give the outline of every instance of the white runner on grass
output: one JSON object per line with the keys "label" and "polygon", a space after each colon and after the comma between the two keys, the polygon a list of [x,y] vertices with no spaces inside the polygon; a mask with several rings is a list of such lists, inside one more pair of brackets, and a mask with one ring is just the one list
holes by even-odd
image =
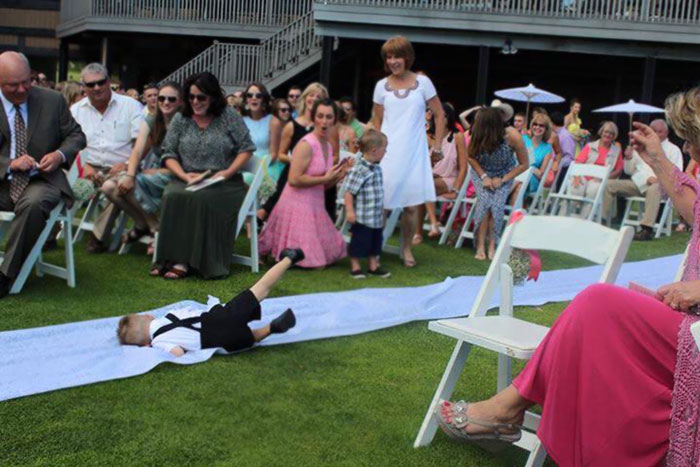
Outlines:
{"label": "white runner on grass", "polygon": [[[144,374],[162,362],[192,364],[208,360],[215,352],[214,348],[190,353],[178,358],[158,349],[147,347],[119,346],[116,336],[117,317],[66,324],[12,331],[0,332],[0,401],[71,387]],[[250,323],[252,328],[262,326],[287,308],[292,308],[297,316],[297,326],[285,334],[270,336],[261,345],[273,345],[363,333],[418,320],[431,320],[465,315],[469,310],[483,280],[483,276],[464,276],[423,287],[366,289],[273,298],[263,301],[262,321]],[[514,305],[537,306],[550,302],[568,301],[587,286],[598,281],[601,273],[600,265],[580,268],[543,272],[537,282],[528,282],[525,286],[515,287]],[[654,289],[672,281],[682,257],[678,255],[624,264],[616,282],[625,286],[632,281]],[[149,312],[158,317],[177,309],[207,310],[219,300],[210,296],[207,304],[190,301],[180,302]],[[495,296],[493,306],[499,302]]]}

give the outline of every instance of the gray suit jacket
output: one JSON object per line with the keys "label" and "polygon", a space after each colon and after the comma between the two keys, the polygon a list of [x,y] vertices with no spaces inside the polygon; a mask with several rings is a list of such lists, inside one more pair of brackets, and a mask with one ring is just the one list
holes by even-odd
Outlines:
{"label": "gray suit jacket", "polygon": [[[66,163],[64,168],[69,169],[79,151],[86,147],[86,139],[79,125],[73,118],[62,95],[57,92],[35,86],[30,90],[27,103],[28,107],[27,153],[39,161],[47,153],[59,150],[66,156]],[[7,122],[7,116],[0,105],[0,183],[4,183],[5,176],[10,163],[11,134],[9,125],[15,122]],[[73,199],[73,194],[63,171],[59,169],[49,173],[41,173],[41,177],[59,189],[70,205]]]}

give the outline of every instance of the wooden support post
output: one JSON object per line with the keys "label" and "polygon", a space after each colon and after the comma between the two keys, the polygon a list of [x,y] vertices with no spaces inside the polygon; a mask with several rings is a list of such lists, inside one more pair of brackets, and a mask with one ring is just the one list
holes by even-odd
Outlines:
{"label": "wooden support post", "polygon": [[323,36],[322,52],[322,56],[320,66],[320,82],[328,89],[330,94],[330,80],[333,46],[334,39],[330,36]]}
{"label": "wooden support post", "polygon": [[487,96],[487,88],[489,64],[490,53],[489,46],[479,46],[479,55],[477,76],[477,80],[475,104],[478,105],[485,105]]}

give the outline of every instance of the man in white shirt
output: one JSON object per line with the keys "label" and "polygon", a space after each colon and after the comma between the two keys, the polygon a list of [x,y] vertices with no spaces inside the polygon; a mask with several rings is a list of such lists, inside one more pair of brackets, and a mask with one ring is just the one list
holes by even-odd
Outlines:
{"label": "man in white shirt", "polygon": [[[125,170],[143,117],[142,107],[140,103],[130,97],[117,94],[111,90],[108,70],[100,63],[91,63],[81,71],[81,81],[86,97],[74,104],[70,109],[75,119],[80,125],[87,138],[87,147],[80,153],[84,171],[84,177],[92,182],[99,188],[107,178],[116,176]],[[119,210],[110,203],[95,224],[92,236],[88,245],[88,251],[97,253],[106,250],[106,237],[110,234]]]}
{"label": "man in white shirt", "polygon": [[[645,241],[654,239],[653,230],[661,204],[661,188],[653,171],[632,148],[628,147],[624,153],[624,171],[632,178],[628,180],[608,180],[604,197],[603,210],[604,215],[610,215],[610,209],[616,196],[621,195],[627,197],[633,196],[645,198],[645,208],[644,217],[640,222],[641,230],[635,234],[634,239]],[[662,147],[667,158],[682,171],[683,168],[683,157],[680,148],[669,141],[668,136],[669,131],[668,126],[664,120],[658,119],[653,121],[650,125],[662,142]]]}

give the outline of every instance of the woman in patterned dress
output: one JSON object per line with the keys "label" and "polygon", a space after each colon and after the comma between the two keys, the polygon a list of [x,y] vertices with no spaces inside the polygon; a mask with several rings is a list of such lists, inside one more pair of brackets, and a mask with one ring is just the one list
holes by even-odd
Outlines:
{"label": "woman in patterned dress", "polygon": [[[475,186],[477,199],[474,218],[476,232],[476,260],[486,260],[485,246],[486,236],[490,237],[488,253],[489,260],[493,258],[496,246],[503,228],[505,204],[512,187],[514,178],[526,170],[529,164],[528,155],[521,135],[513,127],[505,127],[500,109],[491,107],[480,110],[475,119],[468,148],[468,160],[472,168],[472,180]],[[512,157],[515,150],[516,158]]]}

